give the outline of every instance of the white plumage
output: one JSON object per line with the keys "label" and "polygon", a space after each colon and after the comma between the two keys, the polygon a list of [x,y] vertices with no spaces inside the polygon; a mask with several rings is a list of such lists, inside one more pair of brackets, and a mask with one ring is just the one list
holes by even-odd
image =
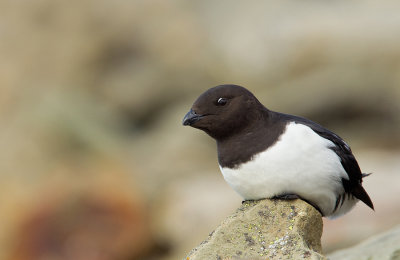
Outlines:
{"label": "white plumage", "polygon": [[358,200],[351,196],[345,196],[345,201],[339,205],[338,209],[335,212],[335,206],[338,196],[344,194],[344,190],[341,179],[349,179],[341,163],[339,156],[331,149],[334,145],[331,141],[320,136],[309,127],[298,123],[292,122],[287,125],[285,130],[277,142],[266,150],[254,156],[251,161],[243,164],[238,168],[233,169],[220,167],[222,173],[228,184],[246,200],[256,200],[264,198],[271,198],[278,195],[287,194],[295,194],[309,201],[319,207],[324,215],[333,218],[344,214],[352,208]]}

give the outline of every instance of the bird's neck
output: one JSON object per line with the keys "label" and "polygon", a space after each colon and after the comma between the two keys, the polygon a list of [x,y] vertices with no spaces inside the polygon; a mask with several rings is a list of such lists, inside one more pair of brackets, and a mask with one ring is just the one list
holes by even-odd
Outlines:
{"label": "bird's neck", "polygon": [[275,120],[268,110],[268,113],[266,113],[256,120],[253,120],[252,124],[247,126],[231,135],[225,138],[217,139],[218,157],[219,163],[222,167],[235,168],[240,164],[251,160],[253,156],[265,150],[270,146],[273,145],[278,138],[283,132],[285,127],[284,123]]}

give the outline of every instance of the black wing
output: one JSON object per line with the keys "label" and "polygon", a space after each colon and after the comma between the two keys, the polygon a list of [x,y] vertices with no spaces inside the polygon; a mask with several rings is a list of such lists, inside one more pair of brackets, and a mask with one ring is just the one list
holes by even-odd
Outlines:
{"label": "black wing", "polygon": [[372,209],[374,209],[373,204],[369,196],[365,190],[362,186],[362,178],[370,174],[363,174],[352,152],[350,147],[339,136],[316,123],[310,120],[300,117],[278,113],[287,120],[297,122],[308,126],[315,132],[322,137],[329,140],[333,142],[335,146],[330,148],[338,155],[341,160],[342,165],[348,175],[349,180],[342,178],[342,182],[345,192],[354,196],[358,199],[362,201]]}

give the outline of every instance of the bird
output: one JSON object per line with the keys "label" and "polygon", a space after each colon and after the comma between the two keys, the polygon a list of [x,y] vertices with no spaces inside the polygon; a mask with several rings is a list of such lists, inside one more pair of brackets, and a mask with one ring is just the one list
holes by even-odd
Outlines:
{"label": "bird", "polygon": [[333,219],[343,215],[351,210],[360,200],[374,211],[374,206],[368,194],[362,186],[362,179],[370,174],[363,173],[349,146],[343,139],[333,132],[308,119],[298,116],[273,111],[268,109],[247,89],[241,86],[232,84],[223,84],[209,89],[198,97],[184,117],[182,122],[183,126],[189,126],[203,131],[216,140],[219,167],[225,180],[244,200],[277,199],[302,199],[313,206],[325,217]]}

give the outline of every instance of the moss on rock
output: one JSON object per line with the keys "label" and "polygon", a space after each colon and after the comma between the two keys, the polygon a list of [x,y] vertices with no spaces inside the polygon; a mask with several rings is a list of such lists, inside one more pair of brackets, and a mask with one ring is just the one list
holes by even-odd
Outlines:
{"label": "moss on rock", "polygon": [[209,235],[209,237],[197,247],[192,250],[185,259],[187,260],[210,259],[269,259],[273,258],[286,259],[325,259],[321,252],[322,218],[320,213],[307,203],[301,200],[272,200],[266,199],[257,201],[246,201],[230,216],[225,219],[219,227]]}

